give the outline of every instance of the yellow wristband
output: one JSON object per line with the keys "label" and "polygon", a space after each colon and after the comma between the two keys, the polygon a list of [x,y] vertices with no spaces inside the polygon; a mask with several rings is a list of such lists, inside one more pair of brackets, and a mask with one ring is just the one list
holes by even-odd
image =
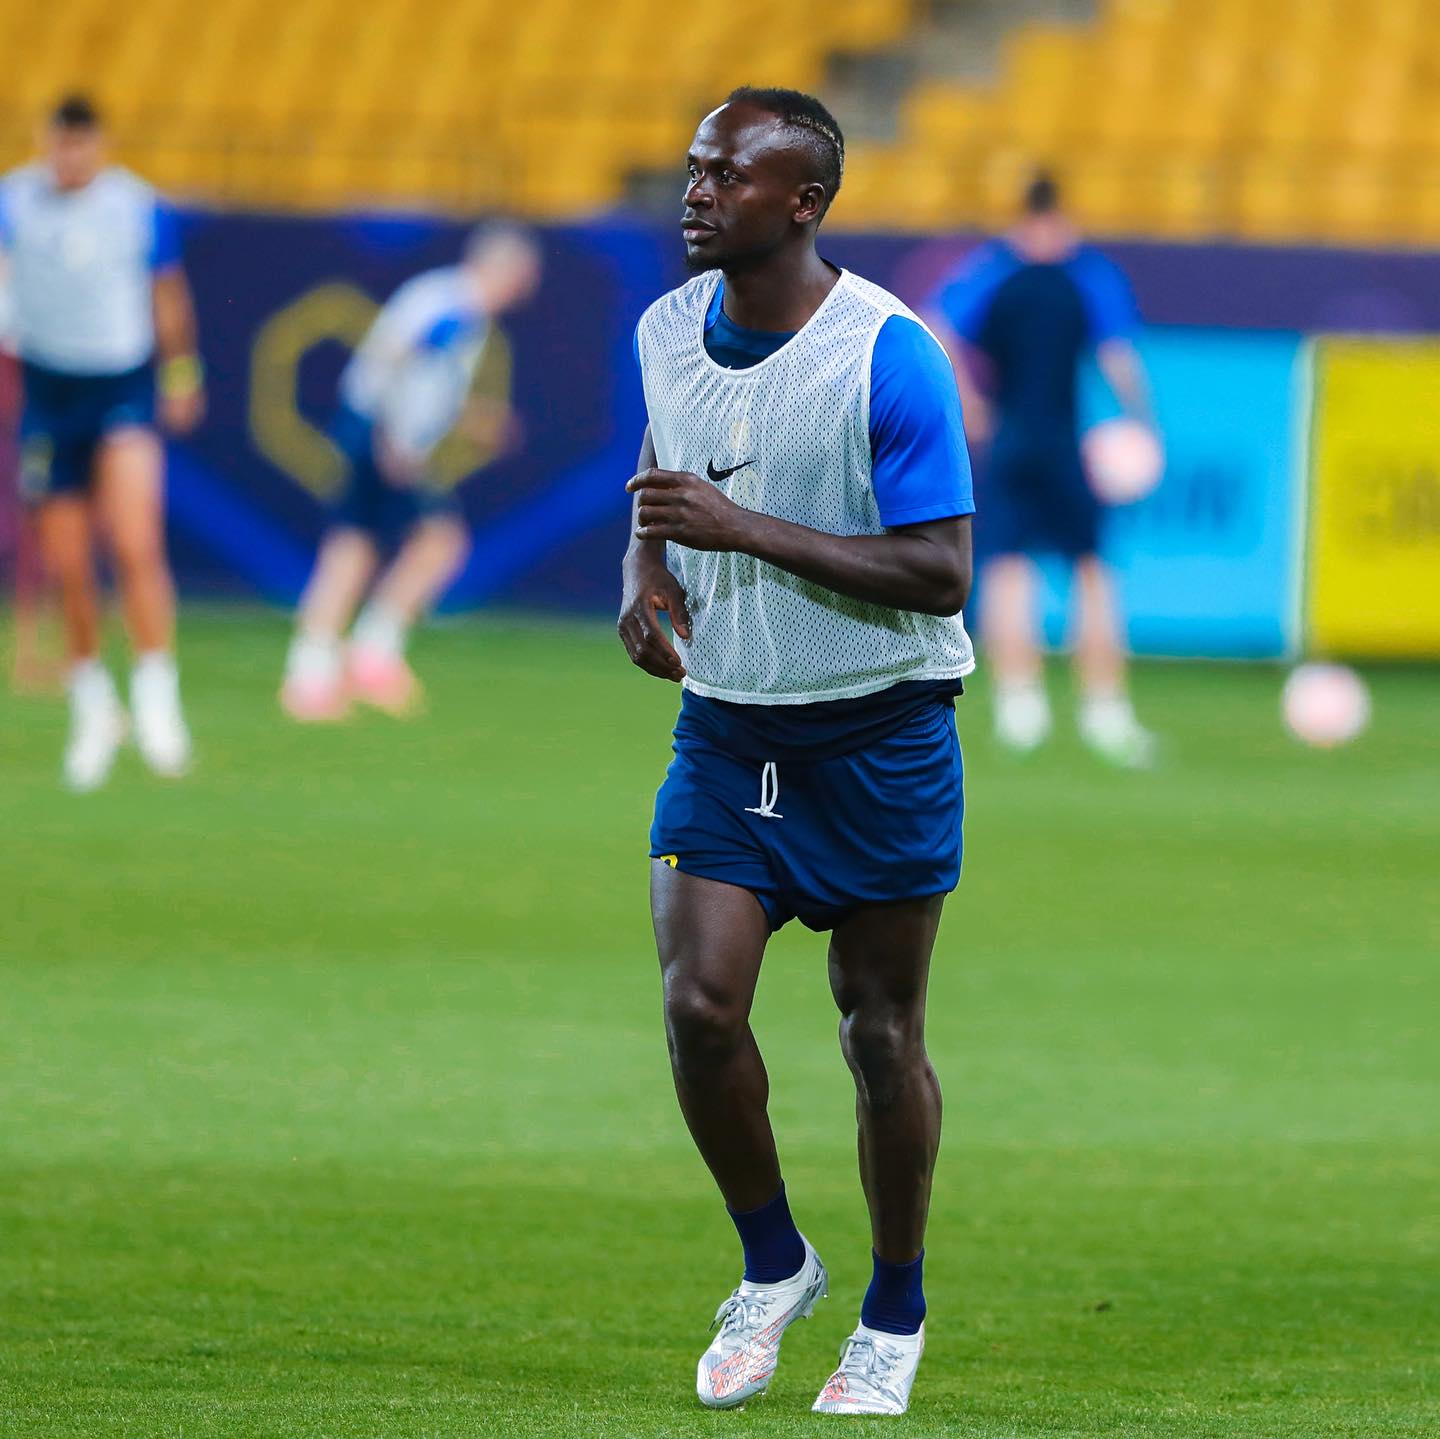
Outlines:
{"label": "yellow wristband", "polygon": [[203,377],[203,366],[198,356],[189,354],[168,358],[161,363],[158,374],[158,382],[161,393],[168,397],[192,395],[201,388]]}

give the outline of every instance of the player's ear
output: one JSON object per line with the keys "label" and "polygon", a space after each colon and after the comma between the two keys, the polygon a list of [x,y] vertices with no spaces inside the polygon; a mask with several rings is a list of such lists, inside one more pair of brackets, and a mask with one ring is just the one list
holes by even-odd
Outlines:
{"label": "player's ear", "polygon": [[798,224],[807,224],[818,219],[823,215],[827,202],[825,187],[820,182],[809,182],[800,187],[797,194],[794,218]]}

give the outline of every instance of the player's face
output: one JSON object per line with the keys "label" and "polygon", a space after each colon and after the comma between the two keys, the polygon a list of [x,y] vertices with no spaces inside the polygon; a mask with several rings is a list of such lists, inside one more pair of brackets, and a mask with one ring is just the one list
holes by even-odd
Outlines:
{"label": "player's face", "polygon": [[687,157],[688,181],[682,226],[687,262],[692,269],[732,268],[764,258],[792,238],[805,223],[816,218],[824,195],[806,176],[777,116],[742,104],[729,104],[718,109],[701,122]]}
{"label": "player's face", "polygon": [[97,127],[50,125],[45,132],[45,159],[60,189],[78,189],[88,184],[96,177],[103,165],[103,136]]}
{"label": "player's face", "polygon": [[482,293],[487,296],[491,312],[500,313],[523,305],[534,296],[540,281],[540,262],[538,252],[528,246],[516,246],[500,249],[480,262],[480,281]]}

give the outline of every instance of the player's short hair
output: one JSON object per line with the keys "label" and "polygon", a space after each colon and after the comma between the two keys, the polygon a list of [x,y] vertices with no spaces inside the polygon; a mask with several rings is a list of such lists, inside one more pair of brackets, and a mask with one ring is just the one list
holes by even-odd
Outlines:
{"label": "player's short hair", "polygon": [[1033,216],[1052,214],[1060,208],[1060,187],[1053,174],[1045,170],[1039,170],[1033,174],[1027,183],[1022,198],[1022,207],[1025,214]]}
{"label": "player's short hair", "polygon": [[827,209],[838,193],[843,177],[845,146],[840,126],[826,106],[814,96],[789,88],[741,86],[732,91],[725,102],[748,104],[774,115],[796,134],[813,160],[816,180],[825,188]]}
{"label": "player's short hair", "polygon": [[100,128],[101,122],[100,113],[92,100],[87,96],[78,92],[65,95],[54,105],[50,113],[49,122],[53,127],[75,130],[92,130]]}

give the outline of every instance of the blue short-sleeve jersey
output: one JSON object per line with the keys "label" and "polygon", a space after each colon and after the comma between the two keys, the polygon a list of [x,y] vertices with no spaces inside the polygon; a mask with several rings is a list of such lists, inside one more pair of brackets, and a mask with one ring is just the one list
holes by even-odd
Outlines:
{"label": "blue short-sleeve jersey", "polygon": [[168,203],[158,199],[154,205],[149,263],[152,273],[162,271],[180,263],[182,258],[181,241],[181,226],[178,212]]}
{"label": "blue short-sleeve jersey", "polygon": [[1123,273],[1097,249],[1082,245],[1061,262],[1031,263],[1006,241],[995,241],[972,252],[932,296],[932,303],[960,337],[980,352],[987,364],[1003,432],[1008,424],[1022,427],[1033,434],[1074,431],[1078,365],[1097,345],[1130,336],[1139,324],[1134,299]]}

